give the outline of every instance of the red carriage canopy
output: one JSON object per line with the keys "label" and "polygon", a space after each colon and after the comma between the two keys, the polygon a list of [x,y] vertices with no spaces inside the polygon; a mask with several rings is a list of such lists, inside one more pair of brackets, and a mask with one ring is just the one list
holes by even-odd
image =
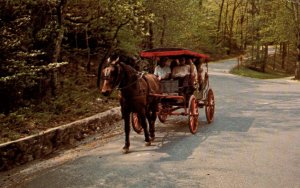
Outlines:
{"label": "red carriage canopy", "polygon": [[192,51],[184,48],[154,48],[156,49],[146,50],[141,52],[140,55],[141,57],[146,58],[158,57],[171,56],[189,56],[194,57],[203,58],[207,60],[208,60],[209,56],[195,52]]}

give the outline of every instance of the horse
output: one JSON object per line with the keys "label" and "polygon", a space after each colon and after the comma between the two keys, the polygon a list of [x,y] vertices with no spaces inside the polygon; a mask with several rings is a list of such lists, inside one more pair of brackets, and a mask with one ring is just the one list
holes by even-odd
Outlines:
{"label": "horse", "polygon": [[[145,141],[145,146],[150,146],[152,141],[155,137],[155,121],[157,116],[156,113],[159,100],[150,94],[160,94],[160,83],[156,76],[152,74],[148,73],[143,73],[136,70],[132,67],[119,60],[119,58],[112,59],[108,57],[106,67],[102,71],[101,78],[104,82],[100,88],[101,92],[104,96],[109,96],[115,88],[116,89],[120,90],[121,96],[120,101],[122,117],[124,119],[125,143],[123,150],[124,154],[129,152],[130,142],[129,138],[130,130],[130,113],[137,113],[139,119],[142,127],[144,131]],[[148,128],[146,118],[149,124],[150,138],[149,135]]]}

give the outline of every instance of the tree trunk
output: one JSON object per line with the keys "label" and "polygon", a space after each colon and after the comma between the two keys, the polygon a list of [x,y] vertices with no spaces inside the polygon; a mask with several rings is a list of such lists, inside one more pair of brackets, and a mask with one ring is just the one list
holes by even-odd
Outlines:
{"label": "tree trunk", "polygon": [[164,44],[165,33],[167,21],[166,23],[166,15],[163,15],[163,23],[161,36],[160,41],[160,45],[163,46]]}
{"label": "tree trunk", "polygon": [[277,69],[276,68],[276,61],[277,49],[277,45],[275,45],[275,50],[273,60],[273,70]]}
{"label": "tree trunk", "polygon": [[67,0],[61,0],[58,4],[56,8],[57,14],[57,15],[58,33],[55,44],[55,48],[53,57],[52,62],[57,62],[60,56],[61,49],[61,45],[64,35],[65,30],[64,25],[64,14],[63,16],[65,6],[67,2]]}
{"label": "tree trunk", "polygon": [[295,78],[296,80],[300,80],[300,9],[300,4],[296,2],[291,2],[292,6],[292,10],[294,19],[295,27],[296,42],[297,52],[297,60],[295,70]]}
{"label": "tree trunk", "polygon": [[260,63],[261,59],[260,56],[261,58],[260,53],[260,48],[261,46],[259,41],[256,41],[256,54],[255,65],[254,63],[255,67],[256,68]]}
{"label": "tree trunk", "polygon": [[244,51],[246,48],[247,41],[246,43],[247,30],[244,31],[244,25],[247,26],[248,26],[248,17],[245,15],[247,15],[246,11],[247,13],[248,2],[245,2],[245,4],[241,6],[245,6],[244,7],[242,10],[240,17],[240,43],[241,41],[239,49]]}
{"label": "tree trunk", "polygon": [[298,43],[297,50],[297,60],[295,72],[295,78],[296,80],[300,80],[300,41],[298,41],[299,45]]}
{"label": "tree trunk", "polygon": [[153,24],[150,22],[146,22],[144,26],[146,28],[147,28],[148,33],[143,40],[142,45],[142,49],[153,49],[154,44],[153,43]]}
{"label": "tree trunk", "polygon": [[229,27],[229,34],[228,45],[229,49],[229,53],[230,55],[232,51],[232,47],[233,33],[234,22],[235,14],[237,9],[240,4],[241,3],[236,1],[238,0],[234,0],[233,6],[232,13],[230,20]]}
{"label": "tree trunk", "polygon": [[150,21],[149,26],[149,49],[153,49],[154,48],[153,39],[153,25]]}
{"label": "tree trunk", "polygon": [[296,44],[297,50],[297,60],[295,70],[295,79],[300,80],[300,6],[299,2],[293,1],[295,2],[290,2],[291,4],[291,9],[290,9],[293,15],[293,18],[295,29]]}
{"label": "tree trunk", "polygon": [[[58,61],[60,57],[62,40],[63,40],[65,30],[64,25],[64,9],[67,2],[67,0],[61,0],[56,7],[57,15],[58,33],[55,44],[55,48],[53,57],[52,62],[54,63],[58,62]],[[50,84],[52,96],[56,96],[57,92],[57,80],[58,80],[57,76],[57,72],[56,70],[52,70],[51,73],[51,77]]]}
{"label": "tree trunk", "polygon": [[252,66],[254,64],[255,66],[254,58],[254,54],[255,44],[254,37],[255,33],[254,26],[255,10],[256,9],[255,6],[255,2],[252,0],[251,3],[251,46],[252,44],[251,51],[251,62]]}
{"label": "tree trunk", "polygon": [[[225,14],[225,20],[224,24],[223,33],[222,41],[226,41],[226,43],[229,41],[228,40],[227,34],[228,28],[227,20],[228,18],[229,4],[228,2],[227,2]],[[227,52],[227,54],[231,53],[229,51],[229,49],[227,49],[226,54]],[[227,48],[228,48],[228,46],[228,44],[227,44],[226,44]]]}
{"label": "tree trunk", "polygon": [[222,0],[220,7],[220,10],[218,18],[217,31],[217,33],[216,40],[218,44],[220,34],[221,26],[222,19],[222,15],[223,11],[224,3],[225,0]]}
{"label": "tree trunk", "polygon": [[52,96],[56,96],[57,94],[57,85],[58,81],[57,80],[58,76],[57,75],[57,71],[55,70],[51,70],[50,75],[50,84],[51,92]]}
{"label": "tree trunk", "polygon": [[88,26],[87,24],[85,32],[86,40],[87,54],[87,71],[90,72],[91,66],[91,64],[90,52],[89,41],[88,30]]}
{"label": "tree trunk", "polygon": [[287,44],[288,43],[284,42],[282,44],[282,52],[281,65],[281,69],[285,69],[286,60],[287,54]]}
{"label": "tree trunk", "polygon": [[265,44],[264,47],[264,57],[262,63],[261,70],[262,72],[266,72],[266,68],[268,59],[268,44]]}
{"label": "tree trunk", "polygon": [[78,48],[78,31],[76,26],[75,33],[75,45],[77,51]]}

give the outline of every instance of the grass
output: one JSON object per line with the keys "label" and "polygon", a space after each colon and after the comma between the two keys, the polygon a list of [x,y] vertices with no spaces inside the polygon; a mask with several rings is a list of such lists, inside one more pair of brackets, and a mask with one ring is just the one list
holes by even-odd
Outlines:
{"label": "grass", "polygon": [[84,92],[80,93],[76,92],[68,96],[67,95],[56,98],[49,101],[43,102],[39,104],[21,108],[14,112],[8,115],[0,114],[0,143],[14,140],[37,133],[41,131],[46,130],[50,128],[59,126],[80,119],[105,111],[114,107],[118,106],[118,100],[113,98],[107,99],[101,98],[100,94],[97,93],[96,89],[89,92]]}
{"label": "grass", "polygon": [[256,71],[248,68],[244,66],[240,66],[238,69],[238,67],[234,67],[230,72],[232,74],[248,77],[260,79],[271,79],[282,78],[287,77],[292,75],[290,75],[285,73],[279,72],[272,72],[268,70],[266,73]]}

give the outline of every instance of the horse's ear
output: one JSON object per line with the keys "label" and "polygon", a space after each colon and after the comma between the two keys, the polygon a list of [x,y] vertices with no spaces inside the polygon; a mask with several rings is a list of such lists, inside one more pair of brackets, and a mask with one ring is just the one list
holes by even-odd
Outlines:
{"label": "horse's ear", "polygon": [[110,64],[114,65],[118,63],[119,61],[119,56],[116,60],[112,61],[112,63]]}

